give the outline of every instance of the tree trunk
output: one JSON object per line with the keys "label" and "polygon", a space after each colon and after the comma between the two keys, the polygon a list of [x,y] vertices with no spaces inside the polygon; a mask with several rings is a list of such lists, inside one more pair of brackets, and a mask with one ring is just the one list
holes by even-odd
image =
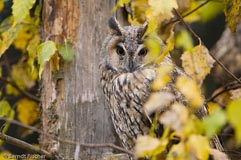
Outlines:
{"label": "tree trunk", "polygon": [[[42,77],[41,99],[42,101],[42,131],[56,135],[61,139],[75,141],[82,143],[115,143],[116,140],[114,134],[111,120],[109,117],[109,111],[107,107],[101,90],[99,84],[98,71],[98,67],[100,60],[99,52],[104,38],[108,31],[107,22],[111,15],[111,8],[115,5],[115,1],[111,0],[45,0],[43,3],[43,37],[46,41],[47,38],[54,40],[56,44],[63,43],[64,39],[71,39],[74,43],[76,50],[76,55],[73,61],[69,63],[63,61],[56,55],[46,65]],[[42,147],[53,153],[55,152],[60,155],[63,159],[73,159],[76,146],[56,141],[46,136],[42,135],[40,140]],[[84,160],[101,159],[104,152],[111,151],[110,149],[99,148],[89,149],[80,146],[79,159]]]}

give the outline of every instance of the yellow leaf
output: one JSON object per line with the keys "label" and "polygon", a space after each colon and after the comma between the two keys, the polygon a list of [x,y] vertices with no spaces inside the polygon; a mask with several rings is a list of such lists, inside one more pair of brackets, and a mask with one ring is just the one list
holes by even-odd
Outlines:
{"label": "yellow leaf", "polygon": [[19,95],[19,91],[10,84],[7,84],[6,87],[6,92],[8,95],[12,95],[17,96]]}
{"label": "yellow leaf", "polygon": [[[147,0],[139,0],[135,1],[133,1],[131,2],[131,6],[133,13],[133,17],[135,21],[136,19],[136,22],[143,23],[146,21],[146,17],[145,12],[149,7],[148,2]],[[131,23],[131,24],[135,25],[132,23]]]}
{"label": "yellow leaf", "polygon": [[191,107],[198,108],[202,106],[204,102],[204,100],[201,94],[201,92],[199,86],[191,79],[187,77],[181,76],[180,75],[177,79],[176,84],[175,84],[178,90],[179,89],[181,93],[185,96],[187,100]]}
{"label": "yellow leaf", "polygon": [[122,7],[126,4],[130,2],[130,0],[118,0],[117,4],[116,4],[112,10],[113,11],[115,11],[119,8],[117,7]]}
{"label": "yellow leaf", "polygon": [[144,105],[144,110],[147,115],[149,115],[154,112],[157,111],[162,111],[166,110],[166,108],[174,99],[175,98],[173,94],[167,92],[163,92],[159,91],[160,92],[152,93],[150,96],[148,100]]}
{"label": "yellow leaf", "polygon": [[187,152],[185,150],[185,146],[183,142],[182,141],[179,143],[172,146],[174,147],[171,147],[171,149],[168,154],[167,157],[167,159],[165,160],[187,160],[188,158]]}
{"label": "yellow leaf", "polygon": [[241,118],[241,99],[237,99],[239,100],[235,100],[229,103],[227,107],[227,117],[229,122],[233,127],[235,131],[235,139],[236,139],[238,144],[241,144],[241,124],[240,126]]}
{"label": "yellow leaf", "polygon": [[[200,10],[201,9],[197,10],[193,13],[189,15],[186,17],[185,16],[185,21],[190,23],[195,22],[199,20],[200,20],[201,16],[200,18],[201,11]],[[195,1],[191,1],[189,5],[191,6],[183,13],[181,14],[184,15],[188,13],[196,8],[201,4],[199,3],[204,3],[202,2],[198,3],[200,2]]]}
{"label": "yellow leaf", "polygon": [[151,7],[151,16],[156,17],[160,16],[161,14],[164,18],[165,16],[165,19],[169,19],[173,17],[173,16],[172,12],[173,8],[177,8],[178,6],[176,0],[167,0],[169,1],[163,0],[149,0],[148,3]]}
{"label": "yellow leaf", "polygon": [[189,119],[188,119],[189,114],[187,108],[181,104],[174,103],[170,108],[172,108],[171,109],[165,112],[161,115],[159,119],[160,123],[162,123],[165,127],[169,127],[175,131],[176,131],[176,133],[180,135],[180,134],[184,128],[186,123]]}
{"label": "yellow leaf", "polygon": [[197,45],[199,46],[194,47],[191,52],[188,51],[184,52],[184,53],[181,58],[182,60],[182,65],[186,73],[188,73],[197,83],[200,87],[205,78],[210,72],[214,62],[215,62],[209,54],[208,49],[205,47],[201,45]]}
{"label": "yellow leaf", "polygon": [[162,41],[161,40],[156,33],[157,32],[154,32],[150,33],[144,43],[145,45],[149,50],[150,54],[147,54],[146,58],[145,59],[146,62],[149,63],[155,61],[158,56],[160,55],[161,49],[161,45]]}
{"label": "yellow leaf", "polygon": [[234,32],[236,31],[236,27],[239,22],[240,22],[241,16],[241,0],[224,0],[224,11],[228,25],[231,31]]}
{"label": "yellow leaf", "polygon": [[223,3],[220,3],[216,1],[210,1],[210,2],[203,6],[200,11],[200,15],[201,19],[203,22],[207,22],[213,19],[219,14],[222,12],[224,7]]}
{"label": "yellow leaf", "polygon": [[[33,21],[31,17],[30,16],[29,14],[25,19],[26,22],[30,24],[28,25],[22,25],[22,27],[19,32],[17,36],[13,42],[14,47],[24,52],[26,51],[26,47],[32,37],[33,34],[38,34],[37,28],[38,27],[34,26],[32,21]],[[34,30],[36,30],[37,32],[34,33]]]}
{"label": "yellow leaf", "polygon": [[173,69],[173,66],[171,65],[163,65],[165,64],[161,65],[161,66],[157,68],[156,73],[156,77],[152,84],[151,85],[151,89],[155,91],[157,91],[163,88],[166,84],[170,82],[171,78],[170,75]]}
{"label": "yellow leaf", "polygon": [[136,158],[140,157],[144,157],[146,155],[151,155],[151,154],[153,151],[154,150],[161,144],[159,140],[156,138],[151,137],[147,135],[143,136],[139,136],[136,141],[136,144],[134,150],[135,156]]}
{"label": "yellow leaf", "polygon": [[18,119],[23,123],[26,124],[30,125],[34,123],[39,117],[38,104],[33,101],[32,101],[28,99],[24,98],[25,99],[21,99],[17,104]]}
{"label": "yellow leaf", "polygon": [[222,108],[216,103],[212,102],[208,102],[208,110],[209,114],[213,114],[217,109]]}
{"label": "yellow leaf", "polygon": [[14,157],[17,155],[14,155],[8,151],[3,151],[1,152],[0,153],[0,160],[8,160],[9,159],[14,160],[18,160]]}
{"label": "yellow leaf", "polygon": [[3,39],[0,39],[0,56],[7,50],[17,36],[21,28],[21,26],[19,25],[15,25],[17,26],[11,27],[6,31],[1,34],[1,38]]}
{"label": "yellow leaf", "polygon": [[208,138],[205,137],[200,135],[191,135],[188,140],[186,144],[187,150],[190,157],[190,158],[194,156],[197,157],[193,159],[208,160],[210,152],[210,147]]}
{"label": "yellow leaf", "polygon": [[0,12],[3,10],[4,6],[4,0],[1,0],[0,3]]}
{"label": "yellow leaf", "polygon": [[157,59],[155,63],[158,64],[160,64],[163,60],[169,53],[172,49],[173,51],[174,45],[174,33],[173,28],[174,30],[174,24],[169,31],[167,38],[165,38],[166,40],[165,39],[166,46],[164,46],[164,47],[161,54]]}
{"label": "yellow leaf", "polygon": [[28,69],[27,65],[24,63],[19,63],[12,66],[11,74],[15,83],[22,89],[28,89],[32,88],[35,84],[36,83],[35,80],[37,79],[33,79],[36,77],[32,77],[32,74]]}
{"label": "yellow leaf", "polygon": [[193,40],[190,33],[183,29],[184,30],[182,30],[178,33],[177,34],[175,41],[176,47],[181,47],[185,50],[189,50],[193,48],[194,44],[193,45]]}
{"label": "yellow leaf", "polygon": [[226,154],[225,153],[225,152],[220,151],[216,149],[211,149],[211,154],[213,158],[213,160],[230,160]]}

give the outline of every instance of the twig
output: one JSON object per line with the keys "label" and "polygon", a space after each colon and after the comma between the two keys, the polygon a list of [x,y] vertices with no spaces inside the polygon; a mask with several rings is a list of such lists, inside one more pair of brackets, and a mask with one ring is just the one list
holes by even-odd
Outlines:
{"label": "twig", "polygon": [[52,155],[47,151],[38,147],[36,147],[30,144],[23,141],[7,135],[0,132],[0,139],[1,139],[11,144],[27,150],[28,151],[32,153],[38,153],[42,155],[44,155],[47,157],[45,158],[51,159],[52,157]]}
{"label": "twig", "polygon": [[[190,15],[205,5],[209,2],[210,2],[210,0],[206,0],[206,1],[202,3],[198,6],[192,10],[181,16],[184,18]],[[164,25],[167,26],[173,23],[179,22],[181,20],[178,18],[174,18],[176,19],[173,19]]]}
{"label": "twig", "polygon": [[80,143],[76,141],[66,140],[60,138],[54,135],[47,133],[44,132],[36,128],[22,123],[16,120],[8,119],[10,118],[0,117],[0,120],[3,120],[10,123],[26,128],[36,132],[43,135],[60,142],[73,145],[80,145],[81,147],[94,148],[111,148],[121,152],[126,153],[132,156],[134,156],[134,154],[132,152],[125,149],[116,145],[109,143],[98,144],[84,143]]}
{"label": "twig", "polygon": [[[204,44],[203,43],[201,40],[201,39],[192,29],[184,20],[178,11],[174,8],[175,9],[173,9],[176,15],[187,29],[192,33],[195,37],[196,38],[198,39],[200,44]],[[226,73],[228,74],[235,80],[239,83],[241,84],[241,82],[239,78],[238,78],[223,65],[214,55],[210,53],[209,55],[215,60],[218,64],[219,65],[223,68]]]}
{"label": "twig", "polygon": [[223,87],[221,87],[221,90],[213,95],[211,95],[213,96],[207,99],[208,102],[213,101],[219,96],[224,93],[228,91],[236,89],[241,88],[241,85],[238,83],[239,84],[235,83],[234,84],[232,83],[229,84]]}
{"label": "twig", "polygon": [[8,80],[1,77],[0,76],[0,81],[4,81],[2,82],[7,83],[14,87],[16,89],[25,96],[32,100],[37,101],[35,102],[40,102],[40,99],[37,97],[26,91],[21,89],[16,83]]}

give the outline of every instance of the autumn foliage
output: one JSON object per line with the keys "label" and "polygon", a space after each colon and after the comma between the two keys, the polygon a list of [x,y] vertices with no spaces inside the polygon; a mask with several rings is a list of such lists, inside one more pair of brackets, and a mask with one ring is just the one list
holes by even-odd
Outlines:
{"label": "autumn foliage", "polygon": [[[219,98],[225,99],[226,103],[221,105],[215,101],[208,101],[203,95],[202,89],[205,88],[204,81],[211,72],[214,65],[217,61],[209,51],[200,37],[191,29],[190,24],[197,22],[206,23],[204,22],[212,21],[215,16],[223,12],[225,15],[227,24],[231,31],[235,33],[236,27],[241,18],[241,0],[204,1],[194,0],[119,0],[113,11],[117,11],[121,6],[127,10],[129,23],[133,25],[140,25],[148,21],[149,25],[146,34],[145,44],[151,53],[147,59],[159,65],[167,55],[172,54],[178,49],[182,52],[180,58],[182,64],[181,66],[190,77],[178,76],[175,86],[185,96],[188,101],[188,107],[181,104],[175,104],[169,106],[170,110],[161,116],[157,114],[156,122],[161,122],[165,127],[164,133],[160,138],[155,135],[154,131],[150,130],[150,134],[141,136],[137,139],[134,154],[136,158],[149,157],[153,160],[158,160],[163,159],[172,160],[195,159],[207,160],[211,154],[216,159],[221,157],[226,158],[226,155],[211,148],[209,142],[211,137],[223,133],[221,132],[228,124],[232,127],[234,131],[233,139],[235,148],[239,148],[241,144],[241,95],[234,98],[221,94]],[[31,125],[35,125],[39,120],[39,100],[37,92],[39,82],[46,63],[52,58],[62,59],[69,62],[74,58],[75,53],[74,44],[66,36],[64,43],[58,44],[50,40],[50,37],[55,35],[47,35],[47,39],[41,40],[40,33],[40,11],[42,6],[34,0],[13,0],[11,13],[0,20],[0,80],[1,84],[0,97],[0,117],[6,117],[10,119],[16,119],[24,124]],[[173,98],[169,95],[164,95],[160,92],[151,95],[144,108],[147,113],[165,106]],[[157,72],[157,77],[151,85],[152,90],[159,90],[165,86],[170,80],[170,73],[174,67],[162,65]],[[195,111],[204,105],[207,105],[210,114],[202,119],[195,116]],[[12,46],[19,55],[17,59],[14,63],[6,62],[16,58],[9,53]],[[2,133],[8,133],[10,123],[5,122],[1,129]],[[180,139],[178,143],[169,148],[168,143],[177,137]],[[0,1],[0,11],[7,7],[5,1]],[[0,159],[3,154],[10,151],[6,150],[0,153]],[[241,83],[239,79],[234,77],[233,80]],[[0,140],[0,144],[5,143]]]}

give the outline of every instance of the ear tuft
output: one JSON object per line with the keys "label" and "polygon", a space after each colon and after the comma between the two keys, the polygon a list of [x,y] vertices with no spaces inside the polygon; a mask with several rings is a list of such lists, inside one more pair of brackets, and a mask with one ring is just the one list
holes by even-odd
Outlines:
{"label": "ear tuft", "polygon": [[138,33],[138,37],[141,39],[144,35],[148,27],[148,21],[147,21],[139,28]]}
{"label": "ear tuft", "polygon": [[111,17],[109,20],[109,27],[118,35],[123,35],[124,31],[124,30],[120,24],[115,17]]}

